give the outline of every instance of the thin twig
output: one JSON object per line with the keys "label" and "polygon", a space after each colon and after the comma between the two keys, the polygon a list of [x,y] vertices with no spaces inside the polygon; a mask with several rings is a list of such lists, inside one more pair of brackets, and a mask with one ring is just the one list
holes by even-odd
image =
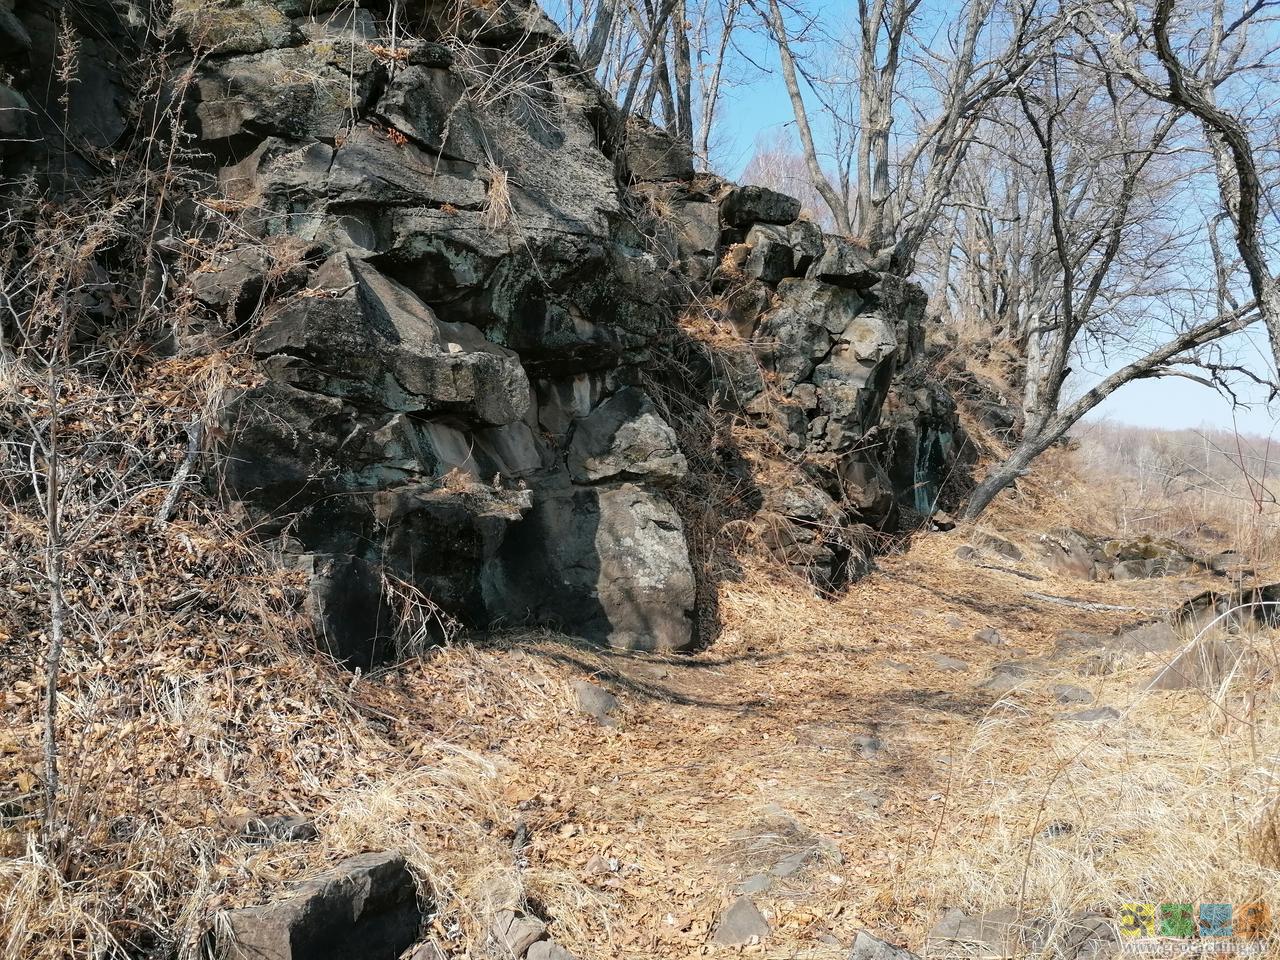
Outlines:
{"label": "thin twig", "polygon": [[177,502],[181,492],[199,457],[203,434],[203,425],[197,417],[187,424],[188,448],[185,459],[169,484],[169,490],[162,505],[155,518],[155,526],[160,526],[168,522]]}

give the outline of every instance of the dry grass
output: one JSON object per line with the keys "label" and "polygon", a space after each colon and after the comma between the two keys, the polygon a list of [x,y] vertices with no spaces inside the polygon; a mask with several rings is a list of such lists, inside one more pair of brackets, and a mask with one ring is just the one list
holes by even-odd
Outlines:
{"label": "dry grass", "polygon": [[[1121,605],[1169,607],[1202,585],[1193,579],[1133,583],[1035,582],[972,567],[952,555],[966,533],[921,538],[833,603],[751,555],[718,569],[723,632],[713,648],[689,657],[627,657],[584,648],[551,633],[519,634],[439,647],[387,674],[357,679],[306,651],[295,605],[301,588],[198,494],[186,494],[171,525],[150,525],[164,488],[156,487],[96,542],[84,561],[131,573],[110,578],[115,594],[85,591],[81,612],[104,630],[77,629],[62,691],[69,841],[51,857],[34,844],[33,820],[5,815],[7,858],[0,866],[0,940],[5,957],[55,957],[162,948],[192,957],[219,908],[263,899],[342,856],[370,849],[401,849],[442,907],[431,932],[459,956],[476,955],[485,899],[521,900],[552,921],[552,933],[584,959],[700,954],[730,893],[765,850],[818,849],[804,869],[756,897],[776,930],[754,956],[842,957],[860,927],[919,946],[941,909],[1020,905],[1027,917],[1058,918],[1085,907],[1113,912],[1126,899],[1247,901],[1280,889],[1274,845],[1278,738],[1273,665],[1213,693],[1136,694],[1154,659],[1133,659],[1114,675],[1080,681],[1068,659],[1004,697],[1027,713],[1007,715],[976,685],[990,665],[1015,655],[974,642],[973,631],[992,626],[1030,655],[1048,656],[1061,629],[1109,630],[1132,615],[1034,603],[1031,590]],[[8,725],[0,741],[0,781],[7,801],[38,792],[37,692],[31,682],[41,631],[41,602],[10,561],[3,684]],[[151,398],[136,441],[169,452],[165,477],[185,446],[181,426],[208,398],[192,385],[226,382],[181,360],[154,364],[134,395]],[[226,823],[244,814],[303,813],[317,822],[319,842],[248,847]],[[1065,479],[1050,463],[1051,482],[1032,478],[990,518],[998,529],[1030,531],[1047,522]],[[1081,681],[1124,717],[1099,731],[1061,723],[1048,684]],[[602,728],[573,711],[570,683],[588,676],[617,692],[624,706],[621,728]],[[930,659],[937,651],[967,660],[970,670],[947,673]],[[882,753],[864,757],[854,737],[881,738]],[[24,536],[20,517],[7,513],[6,537]],[[519,823],[530,841],[520,852],[510,848]],[[1046,839],[1044,826],[1061,822],[1072,830]]]}
{"label": "dry grass", "polygon": [[[1271,902],[1280,879],[1280,862],[1262,841],[1274,826],[1280,734],[1276,721],[1273,647],[1265,645],[1268,675],[1239,677],[1212,693],[1142,694],[1134,684],[1152,670],[1151,662],[1090,686],[1123,714],[1121,721],[1095,729],[1083,724],[1047,723],[1034,709],[1001,711],[985,718],[962,751],[956,751],[944,798],[946,809],[928,853],[902,880],[918,901],[935,909],[958,904],[972,911],[1017,905],[1023,916],[1063,924],[1077,911],[1101,911],[1113,917],[1122,902]],[[1010,699],[1025,705],[1026,693]]]}
{"label": "dry grass", "polygon": [[1207,550],[1238,549],[1255,560],[1280,558],[1280,505],[1276,495],[1280,487],[1280,453],[1268,438],[1228,432],[1199,430],[1161,431],[1102,421],[1082,425],[1072,460],[1073,472],[1104,496],[1095,499],[1097,522],[1126,536],[1132,531],[1191,540]]}
{"label": "dry grass", "polygon": [[[447,902],[453,878],[448,850],[481,851],[496,807],[493,764],[441,741],[411,704],[381,697],[383,680],[357,680],[305,648],[306,627],[298,612],[304,585],[244,534],[213,500],[195,492],[185,494],[171,523],[153,521],[169,484],[141,479],[130,496],[105,504],[68,485],[69,522],[91,508],[100,515],[68,543],[67,576],[72,618],[59,692],[62,783],[57,806],[59,830],[47,845],[35,833],[42,796],[39,671],[50,616],[44,585],[22,559],[40,555],[41,527],[29,497],[7,499],[0,520],[6,550],[0,580],[6,598],[0,664],[6,727],[0,734],[0,841],[8,858],[0,864],[0,952],[7,957],[103,956],[158,949],[195,957],[212,912],[227,904],[258,899],[290,877],[317,869],[337,855],[390,846],[406,851],[418,875]],[[119,395],[103,396],[92,382],[74,381],[63,400],[77,415],[64,439],[69,463],[89,463],[72,457],[72,436],[90,447],[145,452],[166,481],[186,451],[183,426],[228,379],[217,357],[154,363]],[[314,848],[290,843],[267,850],[242,844],[229,824],[235,816],[265,812],[313,814],[323,826],[324,840]]]}
{"label": "dry grass", "polygon": [[486,194],[480,218],[483,228],[494,233],[511,229],[515,222],[516,215],[510,190],[511,188],[509,174],[506,170],[490,164],[484,168],[482,175],[487,184]]}

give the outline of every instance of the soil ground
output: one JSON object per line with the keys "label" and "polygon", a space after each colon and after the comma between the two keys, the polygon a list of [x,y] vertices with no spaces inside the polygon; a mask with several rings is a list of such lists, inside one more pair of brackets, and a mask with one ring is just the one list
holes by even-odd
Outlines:
{"label": "soil ground", "polygon": [[[909,552],[880,559],[877,571],[836,601],[817,600],[798,587],[724,584],[725,629],[712,648],[690,657],[624,656],[583,649],[549,636],[441,652],[396,679],[420,698],[448,698],[460,673],[472,678],[445,738],[496,761],[514,817],[518,867],[533,909],[547,912],[555,934],[583,957],[689,956],[720,951],[775,957],[844,957],[859,928],[924,951],[929,927],[949,906],[974,911],[1011,906],[1027,917],[1059,917],[1083,908],[1113,914],[1120,905],[1105,898],[1172,900],[1188,890],[1161,890],[1150,855],[1101,853],[1108,831],[1122,827],[1124,808],[1150,811],[1134,772],[1164,762],[1163,735],[1147,745],[1148,730],[1181,716],[1182,735],[1209,743],[1223,732],[1206,719],[1206,693],[1140,694],[1141,681],[1174,653],[1134,654],[1091,676],[1088,651],[1058,641],[1064,630],[1106,634],[1153,617],[1212,584],[1196,577],[1105,583],[1056,578],[1032,564],[1014,564],[1038,579],[976,566],[953,556],[963,534],[922,537]],[[773,929],[761,942],[725,949],[712,942],[718,918],[743,883]],[[614,693],[621,703],[615,728],[574,711],[572,683],[586,678]],[[982,687],[994,667],[1014,660],[1033,668],[1008,691]],[[1110,704],[1121,714],[1115,722],[1085,723],[1063,719],[1065,713]],[[1177,840],[1180,823],[1172,817],[1138,845],[1155,849]],[[1094,703],[1061,704],[1051,689],[1063,682],[1087,689]],[[1130,610],[1092,610],[1032,598],[1033,592]],[[570,889],[579,889],[572,922],[563,922]],[[1003,646],[973,637],[986,628],[998,630]],[[1052,860],[1084,858],[1065,873]],[[1204,865],[1204,883],[1219,868]]]}

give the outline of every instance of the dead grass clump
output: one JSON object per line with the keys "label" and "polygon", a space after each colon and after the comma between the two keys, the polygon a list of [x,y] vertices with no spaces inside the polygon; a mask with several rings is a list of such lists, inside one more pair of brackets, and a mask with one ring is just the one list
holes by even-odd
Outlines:
{"label": "dead grass clump", "polygon": [[482,177],[487,183],[486,195],[480,217],[482,227],[491,232],[497,232],[511,228],[515,221],[515,210],[510,191],[511,187],[509,173],[500,167],[488,166],[482,172]]}
{"label": "dead grass clump", "polygon": [[[1140,694],[1113,679],[1103,689],[1122,703],[1122,721],[1100,727],[1075,723],[1032,723],[1010,712],[990,714],[964,749],[953,754],[945,811],[931,840],[897,884],[898,896],[923,918],[957,906],[974,913],[1014,906],[1022,917],[1064,924],[1075,913],[1093,910],[1114,918],[1124,902],[1270,902],[1280,882],[1275,859],[1258,855],[1258,832],[1273,831],[1277,794],[1275,746],[1280,738],[1274,709],[1252,710],[1260,691],[1240,678],[1211,694]],[[1276,694],[1269,681],[1261,693],[1273,702]],[[1237,722],[1221,724],[1224,713]]]}

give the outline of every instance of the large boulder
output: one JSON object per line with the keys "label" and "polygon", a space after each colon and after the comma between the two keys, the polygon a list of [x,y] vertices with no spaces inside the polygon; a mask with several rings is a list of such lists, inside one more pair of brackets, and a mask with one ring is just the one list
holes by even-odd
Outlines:
{"label": "large boulder", "polygon": [[192,47],[218,55],[258,53],[270,49],[296,45],[301,42],[302,32],[277,4],[258,0],[175,0],[171,22],[182,39]]}
{"label": "large boulder", "polygon": [[635,181],[685,180],[693,176],[694,170],[693,157],[688,145],[640,118],[631,118],[626,126],[623,153],[626,170]]}
{"label": "large boulder", "polygon": [[826,237],[822,254],[808,271],[809,277],[826,283],[861,291],[868,290],[881,280],[882,271],[873,268],[871,255],[865,247],[843,237]]}
{"label": "large boulder", "polygon": [[541,490],[528,517],[508,532],[497,560],[486,570],[484,588],[489,614],[497,623],[548,623],[584,638],[627,650],[682,650],[694,643],[693,624],[695,583],[681,520],[670,502],[660,494],[628,483]]}
{"label": "large boulder", "polygon": [[200,73],[194,87],[193,117],[201,139],[220,154],[237,153],[269,136],[299,142],[311,140],[332,142],[353,120],[365,112],[385,73],[367,45],[343,39],[324,42],[264,50],[243,56],[212,59]]}
{"label": "large boulder", "polygon": [[747,227],[756,223],[779,224],[790,224],[800,216],[801,204],[799,200],[765,187],[745,185],[733,189],[722,203],[722,215],[727,224],[737,227]]}

